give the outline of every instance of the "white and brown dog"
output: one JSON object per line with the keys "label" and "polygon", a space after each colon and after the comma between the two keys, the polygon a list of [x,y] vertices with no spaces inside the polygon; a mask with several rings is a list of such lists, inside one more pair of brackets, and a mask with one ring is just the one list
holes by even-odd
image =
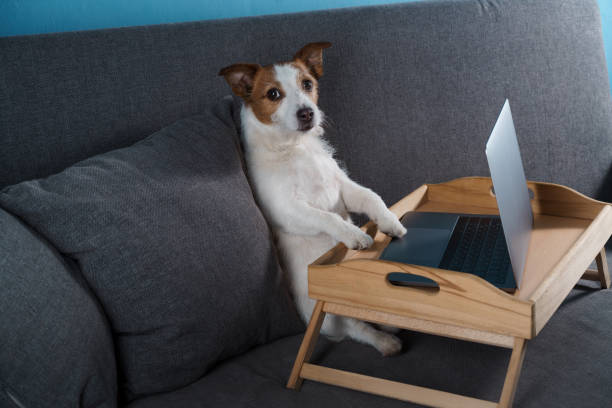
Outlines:
{"label": "white and brown dog", "polygon": [[[308,295],[307,266],[340,241],[350,248],[361,249],[369,247],[373,243],[372,238],[353,224],[348,212],[364,213],[374,221],[383,232],[398,237],[404,235],[406,230],[377,194],[351,180],[333,159],[333,149],[322,139],[324,114],[318,107],[318,80],[322,74],[322,50],[332,44],[320,42],[306,45],[290,61],[266,66],[240,63],[223,68],[219,74],[225,77],[235,94],[245,101],[241,110],[242,132],[247,166],[257,199],[275,234],[283,265],[288,273],[295,302],[303,319],[307,322],[315,303]],[[358,320],[329,315],[323,324],[322,333],[336,340],[340,340],[347,336],[357,341],[372,345],[384,355],[393,355],[401,350],[401,342],[397,337]]]}

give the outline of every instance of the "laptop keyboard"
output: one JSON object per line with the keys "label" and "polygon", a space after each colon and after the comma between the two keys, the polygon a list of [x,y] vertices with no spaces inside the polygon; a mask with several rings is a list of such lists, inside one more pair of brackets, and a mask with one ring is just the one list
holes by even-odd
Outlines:
{"label": "laptop keyboard", "polygon": [[494,284],[503,284],[506,280],[506,276],[510,263],[510,259],[507,248],[500,219],[496,217],[478,217],[460,216],[438,268],[475,274]]}

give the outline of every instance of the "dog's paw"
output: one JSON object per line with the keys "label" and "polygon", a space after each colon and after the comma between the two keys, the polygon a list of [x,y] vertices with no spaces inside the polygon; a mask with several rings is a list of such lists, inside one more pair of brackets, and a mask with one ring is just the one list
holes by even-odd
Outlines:
{"label": "dog's paw", "polygon": [[358,228],[351,225],[351,228],[340,239],[348,248],[353,249],[359,250],[369,248],[373,243],[373,239],[367,234]]}
{"label": "dog's paw", "polygon": [[384,233],[393,237],[401,237],[406,234],[407,231],[405,227],[404,227],[393,213],[389,212],[378,224],[379,229]]}
{"label": "dog's paw", "polygon": [[376,342],[375,347],[382,355],[386,357],[395,355],[399,353],[402,349],[402,343],[399,338],[392,334],[381,332]]}

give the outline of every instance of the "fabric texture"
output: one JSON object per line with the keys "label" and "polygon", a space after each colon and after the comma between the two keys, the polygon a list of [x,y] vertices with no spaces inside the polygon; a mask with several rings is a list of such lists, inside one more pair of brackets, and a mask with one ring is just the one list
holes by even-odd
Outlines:
{"label": "fabric texture", "polygon": [[11,408],[73,407],[88,408],[111,408],[117,406],[117,377],[113,341],[109,326],[103,312],[74,266],[65,260],[44,240],[8,212],[0,211],[0,406]]}
{"label": "fabric texture", "polygon": [[[102,312],[96,314],[95,297],[112,327],[121,391],[138,407],[244,407],[411,406],[400,402],[306,381],[300,393],[283,389],[302,336],[284,338],[227,361],[221,360],[273,339],[303,329],[284,290],[267,226],[253,202],[234,144],[235,130],[229,118],[213,126],[210,115],[183,120],[131,147],[86,160],[57,175],[49,176],[91,156],[133,144],[181,118],[201,112],[207,104],[230,92],[226,82],[216,75],[220,68],[237,62],[270,63],[286,60],[308,41],[330,41],[334,45],[323,53],[325,73],[320,82],[320,105],[327,117],[327,136],[352,178],[379,193],[389,205],[418,186],[463,176],[488,175],[483,147],[506,97],[510,101],[528,179],[562,183],[590,196],[612,202],[612,108],[596,0],[445,0],[250,18],[31,36],[0,38],[0,187],[39,177],[49,177],[11,187],[0,195],[0,203],[30,224],[80,267],[86,280],[80,287],[67,279],[59,257],[38,249],[37,240],[2,226],[0,305],[0,404],[43,405],[44,398],[56,398],[58,407],[81,392],[82,401],[113,401],[114,390]],[[610,292],[578,288],[528,348],[515,405],[521,407],[598,407],[610,405]],[[331,343],[323,338],[313,359],[324,364],[488,399],[498,399],[509,353],[503,349],[403,332],[408,351],[400,357],[382,359],[373,348],[351,342]],[[57,329],[56,321],[72,329],[72,338]]]}
{"label": "fabric texture", "polygon": [[[612,296],[609,290],[600,290],[591,282],[585,282],[574,290],[538,336],[527,344],[526,355],[513,406],[523,408],[599,408],[609,406],[612,399],[609,368],[612,362],[609,340],[612,335]],[[221,365],[200,381],[175,392],[143,399],[130,404],[127,408],[193,408],[200,407],[283,408],[287,407],[320,408],[350,407],[355,408],[394,408],[421,407],[418,405],[305,380],[300,392],[285,389],[285,385],[302,338],[298,335],[282,339],[235,358]],[[319,339],[312,358],[314,363],[330,367],[494,401],[499,400],[511,350],[411,332],[403,331],[399,335],[404,341],[405,350],[402,355],[384,358],[374,348],[351,341],[333,343],[323,337]]]}
{"label": "fabric texture", "polygon": [[327,136],[354,179],[380,193],[389,205],[418,186],[459,177],[489,175],[483,148],[506,97],[510,100],[528,179],[562,183],[590,196],[612,200],[612,110],[601,31],[601,22],[596,0],[465,0],[422,2],[283,15],[23,37],[0,38],[0,186],[49,175],[91,155],[126,146],[179,119],[200,112],[205,105],[229,92],[229,86],[217,74],[222,67],[238,62],[271,63],[288,59],[308,41],[330,41],[333,45],[324,52],[324,74],[320,83],[320,104],[329,121]]}
{"label": "fabric texture", "polygon": [[5,188],[0,194],[0,205],[17,215],[47,238],[65,255],[77,261],[85,278],[100,301],[110,321],[116,340],[121,387],[127,399],[178,388],[198,379],[217,362],[279,337],[300,332],[303,328],[286,290],[267,224],[256,206],[243,170],[236,144],[237,136],[232,117],[231,98],[226,98],[211,111],[178,122],[131,146],[88,159],[48,178],[25,182]]}

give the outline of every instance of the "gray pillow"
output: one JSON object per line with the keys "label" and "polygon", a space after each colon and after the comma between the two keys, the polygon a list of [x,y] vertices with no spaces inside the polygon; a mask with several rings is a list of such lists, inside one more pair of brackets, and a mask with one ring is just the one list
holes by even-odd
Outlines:
{"label": "gray pillow", "polygon": [[181,120],[131,146],[87,159],[53,176],[8,187],[0,193],[0,204],[20,217],[46,237],[65,255],[77,261],[85,278],[99,299],[109,318],[116,340],[121,387],[127,400],[184,386],[200,378],[216,362],[279,337],[297,333],[303,329],[284,284],[268,227],[254,200],[244,172],[239,152],[237,131],[232,116],[232,99],[228,97],[205,114]]}
{"label": "gray pillow", "polygon": [[79,274],[51,246],[12,215],[0,209],[0,407],[88,407],[111,408],[117,406],[117,376],[112,337],[108,323],[99,305],[93,298]]}

